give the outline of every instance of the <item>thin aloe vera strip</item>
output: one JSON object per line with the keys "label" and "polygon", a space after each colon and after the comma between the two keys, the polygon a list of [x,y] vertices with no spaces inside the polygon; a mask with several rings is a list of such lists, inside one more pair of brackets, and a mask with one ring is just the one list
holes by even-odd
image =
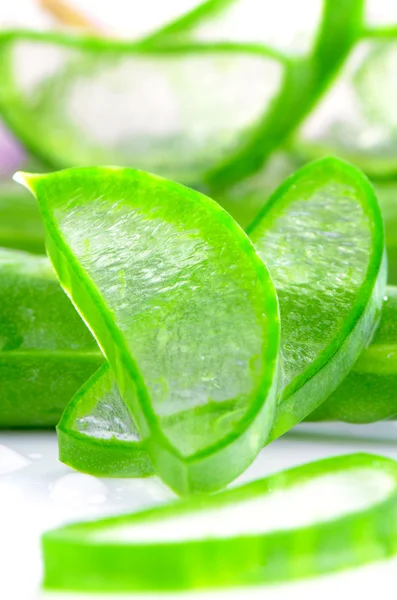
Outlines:
{"label": "thin aloe vera strip", "polygon": [[278,93],[285,69],[277,54],[263,48],[248,48],[234,44],[151,44],[27,32],[13,32],[0,35],[0,108],[8,124],[32,151],[54,168],[110,164],[146,169],[191,185],[202,186],[207,171],[245,142],[246,134],[262,116]]}
{"label": "thin aloe vera strip", "polygon": [[48,259],[24,252],[0,248],[0,428],[11,427],[53,427],[61,415],[67,403],[86,380],[99,368],[104,359],[94,340],[67,297],[59,286]]}
{"label": "thin aloe vera strip", "polygon": [[113,374],[108,364],[104,363],[80,389],[67,406],[57,427],[59,454],[59,460],[80,471],[87,472],[92,475],[110,477],[140,477],[153,474],[154,470],[134,421],[121,396]]}
{"label": "thin aloe vera strip", "polygon": [[312,421],[328,420],[355,423],[370,423],[385,419],[395,418],[397,414],[397,288],[389,285],[386,289],[385,300],[383,304],[381,321],[370,346],[363,351],[350,373],[342,383],[320,407],[310,414],[307,420]]}
{"label": "thin aloe vera strip", "polygon": [[397,62],[397,32],[394,38],[374,37],[363,39],[356,46],[341,72],[337,81],[320,104],[304,124],[298,135],[298,146],[310,157],[332,152],[356,164],[372,177],[386,177],[395,176],[397,172],[397,89],[395,73]]}
{"label": "thin aloe vera strip", "polygon": [[57,590],[115,592],[154,591],[226,587],[273,583],[317,575],[361,565],[389,557],[396,553],[397,481],[397,463],[390,459],[370,454],[354,454],[325,459],[294,468],[206,498],[196,498],[155,508],[138,513],[67,526],[45,533],[42,540],[44,563],[44,588]]}
{"label": "thin aloe vera strip", "polygon": [[259,254],[269,269],[276,288],[280,306],[282,371],[281,392],[278,397],[277,414],[272,437],[277,437],[306,417],[326,399],[344,379],[371,338],[379,319],[385,289],[386,267],[382,218],[374,191],[366,177],[357,169],[335,158],[326,158],[306,165],[286,180],[270,199],[247,231]]}
{"label": "thin aloe vera strip", "polygon": [[247,237],[228,214],[209,198],[169,181],[138,171],[113,167],[104,168],[72,169],[44,176],[21,174],[17,177],[37,196],[47,233],[47,249],[61,283],[96,336],[113,370],[122,395],[135,418],[155,469],[170,486],[181,493],[216,490],[229,482],[248,466],[267,439],[273,423],[278,372],[279,326],[277,297],[267,270]]}

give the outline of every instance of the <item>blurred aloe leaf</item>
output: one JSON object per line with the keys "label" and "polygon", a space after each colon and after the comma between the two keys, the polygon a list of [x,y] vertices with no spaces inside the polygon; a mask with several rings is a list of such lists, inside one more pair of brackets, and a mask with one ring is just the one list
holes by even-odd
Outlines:
{"label": "blurred aloe leaf", "polygon": [[[26,33],[5,33],[0,40],[0,66],[3,75],[0,84],[0,107],[9,125],[32,151],[54,167],[112,164],[126,165],[151,171],[196,187],[206,187],[216,198],[217,192],[257,171],[276,148],[282,144],[311,108],[350,50],[360,30],[363,8],[362,0],[326,1],[314,30],[312,47],[302,55],[292,59],[273,45],[264,45],[265,38],[225,41],[232,32],[207,37],[210,41],[202,41],[196,29],[189,28],[191,40],[175,42],[165,33],[137,44],[97,39]],[[208,26],[216,16],[224,23],[240,19],[240,12],[255,22],[254,2],[243,0],[239,2],[224,2],[224,11],[218,6],[210,18],[198,20]]]}
{"label": "blurred aloe leaf", "polygon": [[104,359],[94,340],[57,281],[52,268],[47,258],[35,256],[24,252],[0,248],[0,427],[53,427],[72,396],[88,378],[103,363]]}
{"label": "blurred aloe leaf", "polygon": [[3,35],[0,42],[0,67],[3,74],[0,84],[0,104],[8,123],[30,149],[50,164],[63,167],[72,165],[103,164],[132,165],[186,182],[198,183],[205,179],[205,173],[226,155],[243,145],[250,129],[262,117],[263,111],[278,92],[283,75],[283,64],[264,50],[251,51],[234,48],[187,46],[152,48],[101,40],[25,34]]}
{"label": "blurred aloe leaf", "polygon": [[337,81],[301,129],[298,138],[298,147],[303,148],[307,157],[319,156],[332,151],[356,164],[372,177],[388,177],[397,173],[397,27],[393,38],[380,33],[361,41],[355,48],[344,67]]}
{"label": "blurred aloe leaf", "polygon": [[37,205],[32,196],[12,183],[0,183],[0,246],[5,247],[19,249],[38,254],[45,254],[44,239],[44,229]]}

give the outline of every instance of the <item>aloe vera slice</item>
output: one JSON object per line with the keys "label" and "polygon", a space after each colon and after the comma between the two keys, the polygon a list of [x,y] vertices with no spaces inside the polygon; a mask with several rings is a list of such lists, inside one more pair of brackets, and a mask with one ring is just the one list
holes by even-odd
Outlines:
{"label": "aloe vera slice", "polygon": [[155,468],[167,483],[180,493],[213,490],[228,483],[248,466],[266,440],[272,426],[275,406],[279,336],[278,306],[275,291],[267,271],[247,237],[228,214],[208,198],[177,184],[138,171],[113,167],[103,168],[72,169],[44,176],[19,174],[19,178],[38,198],[47,234],[47,249],[62,284],[93,331],[113,370],[122,395],[135,418]]}
{"label": "aloe vera slice", "polygon": [[397,552],[395,524],[397,515],[397,465],[395,461],[375,455],[354,454],[309,463],[210,497],[192,499],[159,507],[139,513],[63,527],[46,533],[42,541],[45,571],[44,587],[55,590],[102,591],[171,590],[237,586],[270,583],[316,575],[360,565],[391,556]]}
{"label": "aloe vera slice", "polygon": [[280,87],[284,66],[270,50],[224,45],[152,45],[27,32],[3,34],[0,38],[0,107],[9,125],[32,151],[55,167],[117,164],[145,169],[191,184],[202,184],[207,171],[228,154],[243,145],[249,132],[262,117]]}
{"label": "aloe vera slice", "polygon": [[370,346],[362,352],[353,369],[342,383],[324,403],[307,418],[311,421],[330,420],[344,421],[354,423],[369,423],[395,417],[397,413],[397,288],[389,286],[386,290],[385,300],[383,305],[381,322]]}
{"label": "aloe vera slice", "polygon": [[121,396],[113,374],[108,364],[104,363],[81,388],[68,405],[57,428],[60,460],[78,470],[99,476],[114,477],[140,477],[153,474],[154,470],[134,421]]}
{"label": "aloe vera slice", "polygon": [[58,283],[47,258],[32,255],[24,252],[0,248],[0,427],[51,427],[59,418],[67,403],[86,380],[97,370],[104,360],[94,340]]}
{"label": "aloe vera slice", "polygon": [[397,174],[397,87],[395,73],[397,62],[397,30],[394,38],[370,38],[359,43],[355,48],[340,75],[337,82],[305,123],[299,136],[301,146],[309,157],[332,152],[353,162],[373,177],[391,176]]}
{"label": "aloe vera slice", "polygon": [[380,315],[385,286],[386,270],[382,218],[373,189],[363,174],[353,167],[337,159],[326,158],[307,165],[288,178],[270,199],[247,231],[269,270],[276,288],[280,306],[281,331],[282,378],[275,425],[271,437],[278,437],[308,415],[327,398],[347,375],[363,349],[369,342]]}

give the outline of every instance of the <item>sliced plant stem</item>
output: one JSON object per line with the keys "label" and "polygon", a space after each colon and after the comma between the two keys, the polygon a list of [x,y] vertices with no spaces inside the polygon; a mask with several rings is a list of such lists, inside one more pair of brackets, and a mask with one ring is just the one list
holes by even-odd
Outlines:
{"label": "sliced plant stem", "polygon": [[374,455],[354,454],[309,463],[213,496],[174,503],[131,515],[125,515],[92,522],[71,525],[48,532],[43,536],[44,586],[49,589],[59,590],[107,592],[162,591],[266,584],[313,576],[361,565],[389,557],[396,553],[397,489],[397,464],[393,460]]}

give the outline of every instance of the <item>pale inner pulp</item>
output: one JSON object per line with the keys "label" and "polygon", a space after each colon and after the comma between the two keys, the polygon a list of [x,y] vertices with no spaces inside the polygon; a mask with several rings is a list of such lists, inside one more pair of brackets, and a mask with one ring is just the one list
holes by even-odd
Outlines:
{"label": "pale inner pulp", "polygon": [[395,482],[390,474],[369,468],[363,468],[322,476],[318,476],[304,483],[295,485],[283,490],[278,490],[241,501],[237,501],[212,509],[204,509],[185,512],[181,514],[128,524],[120,524],[114,527],[108,526],[90,534],[96,542],[138,543],[168,543],[210,538],[225,538],[246,535],[256,535],[279,530],[295,529],[317,523],[329,521],[345,515],[361,511],[384,500],[395,487]]}

